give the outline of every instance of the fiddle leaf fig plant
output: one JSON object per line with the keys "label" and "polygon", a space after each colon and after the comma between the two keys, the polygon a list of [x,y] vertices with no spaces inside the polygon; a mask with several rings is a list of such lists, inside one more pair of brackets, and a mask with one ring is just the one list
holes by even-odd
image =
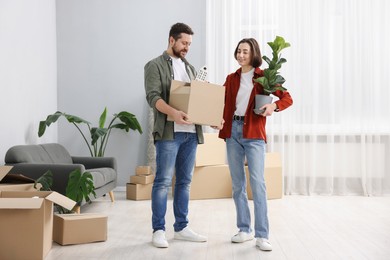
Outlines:
{"label": "fiddle leaf fig plant", "polygon": [[[38,136],[41,137],[45,132],[47,127],[56,122],[61,117],[65,117],[69,123],[72,123],[77,129],[82,136],[87,146],[92,157],[103,157],[105,152],[112,129],[120,129],[129,132],[130,129],[136,131],[142,134],[142,129],[135,115],[125,111],[113,115],[113,118],[110,122],[106,128],[105,124],[107,117],[107,108],[105,108],[99,119],[99,123],[98,127],[92,127],[90,122],[79,117],[58,111],[53,114],[47,116],[46,120],[40,121],[39,125]],[[86,136],[79,126],[84,123],[88,128],[90,136],[90,141],[89,143]]]}
{"label": "fiddle leaf fig plant", "polygon": [[268,68],[264,69],[264,74],[265,75],[254,80],[259,83],[263,86],[264,94],[268,95],[278,90],[284,91],[288,90],[281,85],[286,81],[279,73],[279,69],[281,68],[283,63],[287,61],[285,58],[281,58],[280,52],[285,48],[290,47],[290,43],[286,42],[283,37],[277,35],[273,42],[266,43],[271,47],[272,51],[272,60],[266,56],[261,57],[268,63]]}

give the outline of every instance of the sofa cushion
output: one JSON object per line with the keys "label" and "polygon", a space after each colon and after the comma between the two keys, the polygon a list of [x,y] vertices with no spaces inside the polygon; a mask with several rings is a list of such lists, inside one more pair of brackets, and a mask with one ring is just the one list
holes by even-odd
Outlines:
{"label": "sofa cushion", "polygon": [[116,177],[116,173],[114,169],[110,168],[96,168],[94,169],[86,169],[87,172],[90,172],[93,177],[93,180],[95,189],[96,189],[105,185],[110,182],[115,181]]}
{"label": "sofa cushion", "polygon": [[40,145],[47,153],[49,156],[52,162],[57,164],[60,163],[71,164],[74,162],[73,161],[70,154],[69,153],[65,148],[65,147],[57,143],[47,143],[49,144],[44,144]]}
{"label": "sofa cushion", "polygon": [[39,163],[47,164],[68,163],[72,163],[72,159],[70,155],[66,149],[62,145],[55,143],[49,143],[51,144],[31,145],[19,145],[11,147],[7,152],[5,158],[5,163],[9,164],[20,163],[34,163],[41,164]]}

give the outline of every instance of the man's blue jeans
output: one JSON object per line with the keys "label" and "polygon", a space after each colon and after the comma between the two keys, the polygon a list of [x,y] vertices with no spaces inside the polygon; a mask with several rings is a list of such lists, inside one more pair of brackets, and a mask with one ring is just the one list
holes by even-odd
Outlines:
{"label": "man's blue jeans", "polygon": [[152,191],[152,223],[153,231],[161,230],[165,230],[165,217],[167,205],[167,198],[169,189],[171,188],[173,175],[176,169],[176,180],[174,194],[173,206],[175,219],[174,228],[175,232],[180,231],[186,227],[188,223],[188,211],[190,184],[192,179],[196,152],[198,142],[196,133],[175,132],[175,136],[174,140],[168,140],[156,141],[155,145],[156,149],[156,174]]}
{"label": "man's blue jeans", "polygon": [[244,165],[245,157],[247,158],[250,179],[250,183],[252,191],[254,204],[255,228],[255,237],[265,238],[268,239],[269,233],[269,226],[267,212],[267,206],[266,189],[264,177],[265,144],[264,140],[258,139],[247,139],[243,138],[243,122],[233,120],[231,138],[226,139],[228,162],[232,180],[233,192],[233,198],[236,206],[237,224],[239,231],[247,232],[251,232],[251,220],[246,188],[246,178]]}

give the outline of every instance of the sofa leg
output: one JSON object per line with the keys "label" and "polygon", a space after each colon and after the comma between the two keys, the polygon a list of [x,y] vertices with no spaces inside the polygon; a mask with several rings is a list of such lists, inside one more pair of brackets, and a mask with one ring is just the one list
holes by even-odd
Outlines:
{"label": "sofa leg", "polygon": [[110,191],[109,194],[110,197],[112,202],[115,202],[114,194],[113,191]]}

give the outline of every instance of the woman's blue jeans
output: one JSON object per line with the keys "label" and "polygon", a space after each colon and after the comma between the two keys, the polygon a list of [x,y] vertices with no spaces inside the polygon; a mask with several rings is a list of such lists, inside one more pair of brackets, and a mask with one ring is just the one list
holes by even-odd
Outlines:
{"label": "woman's blue jeans", "polygon": [[264,140],[258,139],[247,139],[243,138],[243,121],[237,121],[233,120],[231,138],[226,139],[228,162],[232,180],[233,192],[233,198],[236,206],[237,224],[239,231],[247,232],[251,232],[251,218],[246,189],[246,177],[244,165],[245,157],[247,158],[250,179],[250,183],[252,191],[254,204],[255,228],[255,237],[266,238],[268,239],[269,233],[269,226],[267,212],[267,204],[266,189],[264,177],[265,144]]}
{"label": "woman's blue jeans", "polygon": [[168,192],[171,187],[174,172],[176,172],[176,180],[174,192],[173,205],[175,219],[174,228],[175,232],[180,231],[186,227],[188,223],[188,211],[190,184],[192,179],[196,152],[198,142],[196,133],[176,132],[174,140],[166,140],[156,141],[155,145],[156,149],[156,174],[152,190],[152,226],[154,231],[161,230],[165,230],[165,217],[166,213]]}

